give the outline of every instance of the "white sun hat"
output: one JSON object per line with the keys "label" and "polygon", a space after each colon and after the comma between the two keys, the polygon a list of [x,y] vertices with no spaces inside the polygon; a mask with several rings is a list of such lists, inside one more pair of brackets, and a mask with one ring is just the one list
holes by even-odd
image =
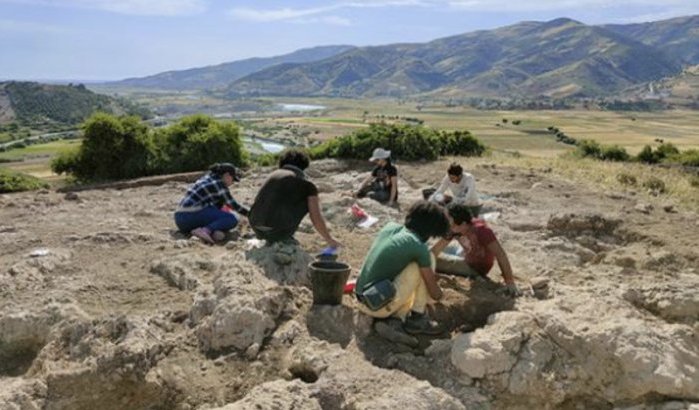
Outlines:
{"label": "white sun hat", "polygon": [[382,148],[376,148],[373,152],[373,153],[369,161],[373,161],[382,159],[386,159],[390,158],[391,154],[391,150],[386,150]]}

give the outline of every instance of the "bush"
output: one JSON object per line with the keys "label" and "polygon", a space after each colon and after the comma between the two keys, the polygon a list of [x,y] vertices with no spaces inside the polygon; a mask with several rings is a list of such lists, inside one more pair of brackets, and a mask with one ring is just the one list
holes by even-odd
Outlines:
{"label": "bush", "polygon": [[209,117],[201,115],[186,117],[170,127],[159,130],[155,133],[137,117],[117,117],[107,114],[95,114],[83,124],[84,141],[77,151],[70,151],[58,156],[51,164],[54,173],[70,173],[80,181],[92,181],[122,179],[163,173],[202,170],[216,162],[231,162],[237,165],[244,165],[247,159],[237,126],[232,123],[220,123]]}
{"label": "bush", "polygon": [[637,178],[633,175],[625,173],[620,173],[619,175],[618,173],[616,178],[618,182],[619,182],[623,185],[631,186],[635,186],[637,183]]}
{"label": "bush", "polygon": [[669,159],[670,162],[677,163],[686,166],[699,167],[699,150],[695,149],[690,149],[674,155],[670,156]]}
{"label": "bush", "polygon": [[82,126],[84,136],[83,141],[77,152],[70,152],[55,159],[52,163],[52,169],[59,174],[65,172],[73,174],[79,181],[96,181],[138,177],[150,174],[149,161],[153,154],[153,142],[147,125],[143,124],[138,117],[117,117],[103,113],[98,113],[90,117]]}
{"label": "bush", "polygon": [[647,179],[647,180],[643,182],[642,186],[650,191],[654,193],[663,193],[666,191],[666,187],[664,181],[656,177],[651,177]]}
{"label": "bush", "polygon": [[612,161],[616,161],[621,162],[629,160],[630,156],[623,147],[616,145],[610,146],[603,146],[601,150],[600,156],[599,158],[603,160]]}
{"label": "bush", "polygon": [[414,126],[394,124],[372,124],[369,128],[360,130],[355,132],[318,145],[310,150],[311,157],[315,159],[331,157],[338,158],[368,159],[376,147],[381,147],[391,150],[393,157],[408,161],[425,159],[430,160],[436,159],[441,155],[467,155],[480,156],[485,150],[485,146],[467,131],[457,131],[453,132],[437,131],[419,126]]}
{"label": "bush", "polygon": [[8,193],[48,188],[48,184],[35,177],[28,175],[0,168],[0,193]]}
{"label": "bush", "polygon": [[253,157],[253,162],[260,166],[275,166],[277,165],[279,160],[279,155],[277,154],[273,154],[270,153],[266,154],[260,155]]}
{"label": "bush", "polygon": [[215,162],[230,162],[236,165],[244,165],[248,158],[247,153],[244,149],[238,128],[234,123],[221,123],[205,115],[191,115],[168,127],[158,130],[155,141],[157,147],[155,160],[153,164],[155,171],[159,173],[182,172],[195,171],[205,169]]}
{"label": "bush", "polygon": [[646,144],[636,157],[637,161],[642,162],[648,164],[657,164],[660,160],[657,155],[657,153],[653,151],[652,147]]}
{"label": "bush", "polygon": [[655,151],[650,145],[645,145],[641,151],[635,158],[640,162],[651,164],[656,164],[661,162],[669,158],[676,156],[680,154],[679,150],[674,144],[662,142]]}
{"label": "bush", "polygon": [[580,141],[577,146],[576,150],[576,154],[581,157],[590,157],[594,158],[599,159],[601,155],[602,149],[601,145],[597,141],[585,139]]}

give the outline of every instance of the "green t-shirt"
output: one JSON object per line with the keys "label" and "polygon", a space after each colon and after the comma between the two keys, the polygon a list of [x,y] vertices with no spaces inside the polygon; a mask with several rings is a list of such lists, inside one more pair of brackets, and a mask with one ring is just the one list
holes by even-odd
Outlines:
{"label": "green t-shirt", "polygon": [[430,251],[426,243],[422,242],[417,235],[402,225],[390,222],[379,232],[366,257],[356,284],[356,288],[360,293],[367,286],[384,279],[393,280],[410,262],[416,262],[420,268],[431,267],[431,260]]}

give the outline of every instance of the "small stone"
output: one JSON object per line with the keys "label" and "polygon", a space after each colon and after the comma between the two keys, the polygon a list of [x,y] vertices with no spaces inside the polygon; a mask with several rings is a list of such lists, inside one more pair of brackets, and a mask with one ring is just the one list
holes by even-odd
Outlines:
{"label": "small stone", "polygon": [[399,329],[400,325],[400,321],[397,319],[390,319],[386,320],[375,321],[374,328],[377,334],[387,340],[394,343],[406,345],[412,347],[417,347],[419,343],[418,339],[406,333],[401,329]]}
{"label": "small stone", "polygon": [[75,201],[79,200],[79,197],[77,193],[73,192],[69,192],[65,194],[64,199],[70,201]]}
{"label": "small stone", "polygon": [[652,205],[644,203],[638,203],[633,209],[637,211],[646,214],[650,214],[650,213],[654,208]]}
{"label": "small stone", "polygon": [[677,213],[677,211],[672,204],[666,204],[664,205],[663,206],[663,210],[668,213]]}

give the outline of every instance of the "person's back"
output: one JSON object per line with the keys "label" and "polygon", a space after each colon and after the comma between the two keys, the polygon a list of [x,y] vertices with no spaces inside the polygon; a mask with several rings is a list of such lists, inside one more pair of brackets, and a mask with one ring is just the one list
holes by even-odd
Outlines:
{"label": "person's back", "polygon": [[314,184],[304,179],[300,170],[293,169],[290,165],[271,172],[257,195],[250,211],[249,219],[252,227],[257,229],[284,232],[291,232],[291,236],[295,232],[304,216],[308,213],[308,196],[318,196],[317,189]]}
{"label": "person's back", "polygon": [[355,287],[361,291],[367,286],[384,279],[393,280],[410,262],[417,262],[420,267],[429,267],[431,263],[430,251],[426,244],[412,232],[404,226],[391,221],[380,231],[372,245],[363,265]]}

